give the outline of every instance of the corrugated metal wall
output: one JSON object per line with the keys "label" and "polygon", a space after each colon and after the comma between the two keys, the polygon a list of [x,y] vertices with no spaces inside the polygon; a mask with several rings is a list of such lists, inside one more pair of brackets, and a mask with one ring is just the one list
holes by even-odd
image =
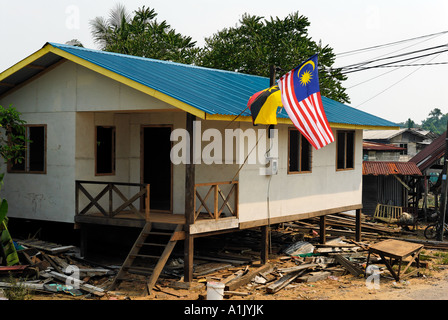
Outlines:
{"label": "corrugated metal wall", "polygon": [[385,176],[363,176],[363,214],[372,215],[374,214],[377,203],[398,206],[407,206],[404,186],[392,175]]}

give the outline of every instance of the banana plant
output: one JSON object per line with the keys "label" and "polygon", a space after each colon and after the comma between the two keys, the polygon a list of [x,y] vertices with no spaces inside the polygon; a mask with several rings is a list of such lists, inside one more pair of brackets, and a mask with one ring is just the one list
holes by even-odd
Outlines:
{"label": "banana plant", "polygon": [[[8,203],[6,199],[2,199],[0,205],[0,246],[2,246],[3,251],[6,257],[6,264],[9,266],[19,264],[19,258],[13,241],[8,230],[7,225],[7,217],[6,217],[8,210]],[[3,179],[3,175],[0,175],[0,183]]]}

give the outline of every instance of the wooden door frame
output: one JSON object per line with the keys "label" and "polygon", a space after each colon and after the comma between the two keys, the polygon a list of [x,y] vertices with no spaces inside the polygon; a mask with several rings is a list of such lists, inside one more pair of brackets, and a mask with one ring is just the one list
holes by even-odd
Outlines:
{"label": "wooden door frame", "polygon": [[[171,129],[171,133],[173,130],[173,124],[156,124],[154,125],[141,125],[140,130],[140,183],[144,184],[144,128],[165,128],[167,127]],[[156,212],[167,213],[173,214],[173,165],[170,160],[171,179],[170,184],[170,210],[163,210],[151,209],[152,212]],[[173,142],[170,140],[171,148],[173,147]],[[142,201],[141,208],[145,207],[144,206]]]}

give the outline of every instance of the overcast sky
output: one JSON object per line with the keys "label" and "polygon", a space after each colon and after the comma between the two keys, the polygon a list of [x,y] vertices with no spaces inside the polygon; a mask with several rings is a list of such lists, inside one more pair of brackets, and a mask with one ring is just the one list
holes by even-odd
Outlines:
{"label": "overcast sky", "polygon": [[[0,0],[0,73],[39,49],[47,42],[64,43],[72,39],[78,39],[88,48],[97,49],[90,33],[89,21],[97,16],[107,16],[116,3],[122,2],[130,12],[144,5],[155,9],[159,20],[165,20],[178,32],[190,36],[202,47],[205,38],[226,27],[236,26],[243,13],[262,16],[283,18],[296,11],[310,19],[309,35],[315,40],[332,47],[336,54],[354,50],[447,31],[448,27],[448,0],[417,1],[413,0],[381,0],[377,1],[333,0],[269,0],[191,0],[187,1],[167,0],[135,0],[119,1],[97,0],[12,1]],[[443,113],[448,113],[448,88],[447,77],[448,65],[372,69],[351,74],[344,84],[351,99],[351,106],[395,122],[401,122],[410,118],[419,123],[435,108],[441,109]],[[441,45],[448,43],[448,34],[442,34],[366,52],[349,55],[338,55],[335,66],[340,67],[379,57],[385,57]],[[448,62],[448,52],[429,56],[413,62],[422,64]]]}

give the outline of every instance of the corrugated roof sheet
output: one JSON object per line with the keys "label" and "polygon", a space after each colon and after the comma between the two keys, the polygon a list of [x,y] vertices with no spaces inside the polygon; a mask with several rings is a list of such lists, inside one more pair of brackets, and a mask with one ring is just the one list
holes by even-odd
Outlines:
{"label": "corrugated roof sheet", "polygon": [[[249,109],[240,114],[246,107],[249,99],[253,94],[269,87],[269,78],[238,73],[171,62],[133,56],[102,51],[54,43],[48,43],[44,47],[50,46],[50,54],[55,54],[51,51],[51,47],[62,50],[69,54],[155,90],[204,112],[210,115],[250,116]],[[397,124],[322,96],[324,108],[329,122],[335,124],[342,124],[379,127],[398,127]],[[289,118],[286,112],[283,108],[277,117],[281,118]],[[2,79],[0,73],[0,80],[6,83],[9,79]]]}
{"label": "corrugated roof sheet", "polygon": [[408,161],[415,163],[421,171],[424,171],[436,162],[442,157],[443,157],[445,153],[446,143],[445,141],[447,132],[445,132],[441,135],[412,158]]}
{"label": "corrugated roof sheet", "polygon": [[417,167],[415,163],[410,162],[406,162],[380,161],[363,161],[363,175],[416,175],[421,176],[422,174],[418,167]]}
{"label": "corrugated roof sheet", "polygon": [[405,148],[395,146],[395,145],[379,143],[378,142],[364,141],[363,142],[363,149],[366,150],[371,150],[390,151],[396,151],[398,152],[402,150],[405,150]]}

